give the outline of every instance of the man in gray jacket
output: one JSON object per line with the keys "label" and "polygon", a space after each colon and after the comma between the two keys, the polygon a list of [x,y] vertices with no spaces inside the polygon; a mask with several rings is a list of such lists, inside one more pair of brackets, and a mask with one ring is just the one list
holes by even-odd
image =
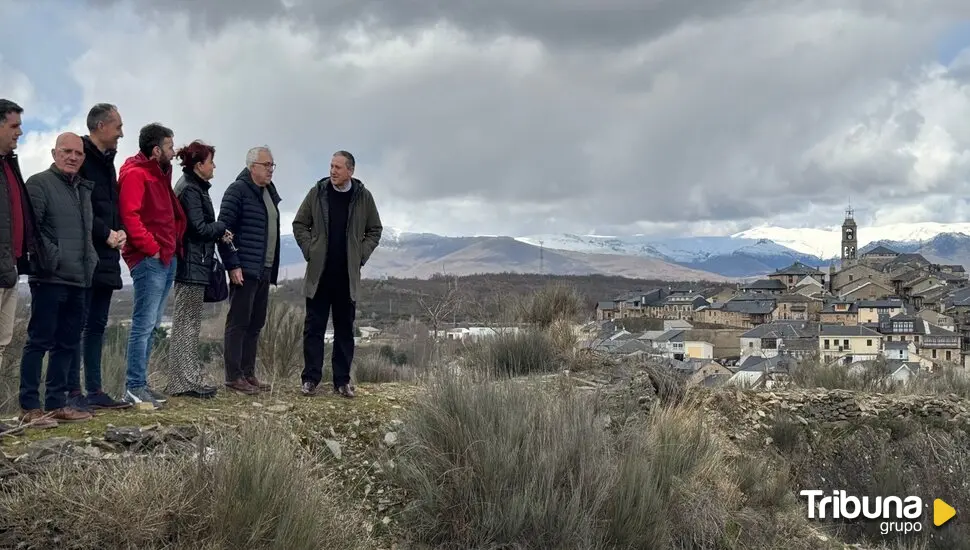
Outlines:
{"label": "man in gray jacket", "polygon": [[[93,218],[90,194],[94,185],[78,176],[85,154],[82,139],[72,132],[59,135],[52,153],[55,161],[50,168],[29,178],[26,184],[39,232],[39,249],[34,273],[28,277],[31,294],[31,314],[27,329],[28,335],[21,363],[20,395],[21,419],[38,427],[51,427],[60,422],[75,422],[89,420],[92,415],[66,406],[68,371],[79,344],[86,289],[91,286],[98,259],[91,237]],[[39,388],[44,356],[50,353],[47,370],[44,411],[39,400]]]}
{"label": "man in gray jacket", "polygon": [[333,372],[333,392],[347,398],[354,398],[355,394],[351,381],[351,368],[355,350],[354,329],[362,268],[379,245],[383,228],[374,198],[361,180],[354,178],[355,160],[351,153],[341,150],[332,155],[330,177],[321,179],[310,190],[297,212],[292,225],[294,237],[306,260],[305,287],[306,314],[304,326],[304,365],[301,389],[304,395],[315,395],[322,379],[324,356],[324,335],[329,317],[333,317],[334,343],[331,361]]}

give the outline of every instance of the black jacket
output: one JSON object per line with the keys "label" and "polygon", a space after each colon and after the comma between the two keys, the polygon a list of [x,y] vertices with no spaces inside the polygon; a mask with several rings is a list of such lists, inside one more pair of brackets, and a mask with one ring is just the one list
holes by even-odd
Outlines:
{"label": "black jacket", "polygon": [[[220,208],[219,219],[234,236],[233,244],[238,251],[234,251],[224,243],[218,243],[221,258],[227,270],[241,268],[245,279],[259,279],[263,269],[266,248],[268,215],[262,195],[262,189],[253,182],[249,169],[245,168],[224,193]],[[280,222],[279,209],[280,197],[276,190],[275,184],[271,182],[267,188],[275,208],[277,224],[275,255],[270,280],[271,284],[277,285],[280,263]]]}
{"label": "black jacket", "polygon": [[[12,288],[16,286],[20,275],[29,275],[34,271],[38,258],[39,244],[37,239],[38,231],[29,194],[26,188],[16,153],[12,153],[0,159],[0,288]],[[9,185],[18,185],[20,190],[21,204],[24,220],[24,240],[23,253],[20,259],[15,261],[13,257],[11,216],[9,192]],[[3,168],[4,161],[9,163],[15,177],[16,182],[8,182],[6,172]]]}
{"label": "black jacket", "polygon": [[216,220],[214,209],[209,192],[212,183],[200,179],[192,169],[183,170],[183,174],[176,185],[174,191],[180,202],[187,218],[187,225],[183,240],[182,253],[179,257],[176,270],[176,280],[181,283],[207,285],[212,268],[217,241],[224,235],[226,228],[224,223]]}
{"label": "black jacket", "polygon": [[85,159],[79,173],[82,178],[92,182],[91,202],[94,216],[91,233],[94,247],[97,252],[99,261],[94,278],[93,285],[117,290],[123,287],[120,262],[120,249],[111,248],[106,242],[111,231],[123,230],[119,209],[119,190],[114,162],[116,151],[112,150],[102,153],[94,144],[88,135],[81,138],[84,144]]}
{"label": "black jacket", "polygon": [[91,202],[92,183],[77,176],[69,177],[53,165],[48,169],[32,176],[25,183],[32,203],[41,245],[37,272],[29,276],[29,282],[53,283],[86,288],[91,286],[99,258],[91,240],[93,217]]}

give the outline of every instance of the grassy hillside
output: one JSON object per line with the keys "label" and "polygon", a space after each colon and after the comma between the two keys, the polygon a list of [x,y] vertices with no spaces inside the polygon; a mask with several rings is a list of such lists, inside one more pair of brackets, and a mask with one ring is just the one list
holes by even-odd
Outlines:
{"label": "grassy hillside", "polygon": [[[555,288],[536,292],[526,308],[533,329],[481,342],[460,344],[406,339],[359,350],[354,371],[360,395],[351,401],[327,393],[308,399],[297,391],[300,366],[298,322],[283,308],[262,341],[260,375],[275,384],[272,392],[253,397],[223,394],[209,402],[174,398],[163,410],[107,412],[88,423],[6,435],[0,441],[0,547],[85,549],[92,548],[297,548],[718,548],[968,548],[970,529],[958,512],[970,506],[970,487],[963,481],[970,472],[970,380],[954,370],[901,387],[817,367],[800,371],[796,387],[765,392],[687,387],[683,378],[645,359],[609,359],[576,352],[568,323],[582,307],[576,296]],[[958,517],[939,529],[923,516],[920,533],[883,534],[880,522],[808,521],[801,488],[843,488],[857,495],[921,495],[926,503],[939,496],[957,507]],[[113,389],[120,383],[119,345],[110,345],[104,375]],[[9,412],[16,397],[15,380],[5,371],[0,397]],[[161,342],[150,379],[164,383],[165,342]],[[220,377],[218,351],[209,349],[213,377]]]}

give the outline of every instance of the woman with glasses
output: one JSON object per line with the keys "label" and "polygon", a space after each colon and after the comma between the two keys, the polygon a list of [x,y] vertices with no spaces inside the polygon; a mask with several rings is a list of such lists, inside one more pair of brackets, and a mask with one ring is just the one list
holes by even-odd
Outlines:
{"label": "woman with glasses", "polygon": [[198,352],[205,291],[214,267],[216,242],[222,241],[230,245],[233,237],[222,222],[216,220],[214,209],[209,193],[214,172],[214,147],[197,140],[177,152],[176,156],[180,159],[183,173],[174,190],[187,217],[187,227],[180,249],[174,286],[175,298],[166,392],[170,395],[209,399],[217,394],[217,387],[205,384],[205,369]]}

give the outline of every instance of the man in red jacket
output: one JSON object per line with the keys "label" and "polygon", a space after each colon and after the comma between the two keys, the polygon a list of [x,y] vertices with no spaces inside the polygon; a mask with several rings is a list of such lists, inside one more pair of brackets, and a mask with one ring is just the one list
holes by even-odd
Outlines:
{"label": "man in red jacket", "polygon": [[160,325],[176,270],[176,259],[186,226],[186,218],[172,187],[172,160],[175,154],[172,130],[153,122],[142,128],[139,135],[139,153],[125,161],[119,172],[119,203],[121,220],[128,233],[122,255],[130,270],[133,281],[134,307],[127,350],[127,375],[125,401],[139,406],[157,409],[167,400],[165,396],[149,387],[147,379],[154,332]]}

